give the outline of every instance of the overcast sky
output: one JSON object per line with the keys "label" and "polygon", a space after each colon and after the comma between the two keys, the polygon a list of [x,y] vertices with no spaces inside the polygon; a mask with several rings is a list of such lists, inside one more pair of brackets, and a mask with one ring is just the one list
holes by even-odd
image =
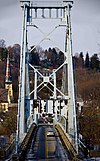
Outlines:
{"label": "overcast sky", "polygon": [[[85,55],[87,51],[91,54],[91,55],[100,51],[100,42],[100,0],[74,0],[74,4],[71,12],[72,20],[72,27],[73,47],[73,51],[74,53],[83,51]],[[7,46],[12,45],[16,43],[19,43],[19,45],[21,41],[21,37],[22,17],[22,13],[20,5],[19,0],[0,0],[0,39],[4,39],[6,42],[6,44]],[[34,35],[33,38],[35,38]]]}

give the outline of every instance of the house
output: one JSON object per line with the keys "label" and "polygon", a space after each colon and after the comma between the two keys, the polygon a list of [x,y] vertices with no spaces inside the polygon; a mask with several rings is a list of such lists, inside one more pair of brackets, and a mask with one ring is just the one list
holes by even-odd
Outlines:
{"label": "house", "polygon": [[4,111],[4,112],[8,111],[8,105],[10,101],[8,93],[8,90],[6,89],[0,89],[0,111]]}
{"label": "house", "polygon": [[77,111],[78,109],[77,113],[79,114],[82,114],[84,102],[83,102],[82,98],[78,98],[76,99],[77,103]]}
{"label": "house", "polygon": [[8,91],[9,99],[10,97],[9,103],[11,103],[13,99],[13,94],[12,81],[11,73],[10,62],[9,54],[8,53],[7,61],[6,74],[5,85],[5,89],[9,90]]}
{"label": "house", "polygon": [[10,63],[9,55],[8,53],[7,61],[6,74],[5,85],[5,89],[0,89],[0,111],[4,111],[4,112],[8,111],[8,109],[9,103],[10,105],[13,99],[13,95],[12,80],[11,74]]}

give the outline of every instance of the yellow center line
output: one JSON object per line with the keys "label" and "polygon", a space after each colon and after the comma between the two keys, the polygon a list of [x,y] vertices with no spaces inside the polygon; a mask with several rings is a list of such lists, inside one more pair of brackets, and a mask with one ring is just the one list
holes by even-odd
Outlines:
{"label": "yellow center line", "polygon": [[48,144],[47,139],[47,135],[46,128],[44,132],[45,138],[45,156],[46,160],[44,161],[48,161]]}

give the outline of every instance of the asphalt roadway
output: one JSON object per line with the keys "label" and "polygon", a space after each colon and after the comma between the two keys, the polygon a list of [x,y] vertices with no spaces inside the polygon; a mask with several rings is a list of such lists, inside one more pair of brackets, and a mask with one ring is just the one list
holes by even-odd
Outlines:
{"label": "asphalt roadway", "polygon": [[53,127],[53,126],[46,124],[42,124],[40,125],[39,125],[33,137],[28,146],[27,152],[25,157],[25,161],[67,161],[68,159],[67,151],[66,151],[62,145],[58,135],[56,131]]}

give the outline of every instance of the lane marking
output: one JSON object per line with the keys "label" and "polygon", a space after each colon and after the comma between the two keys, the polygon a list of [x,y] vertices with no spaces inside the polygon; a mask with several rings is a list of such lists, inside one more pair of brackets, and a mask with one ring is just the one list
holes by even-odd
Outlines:
{"label": "lane marking", "polygon": [[48,145],[47,138],[47,134],[46,127],[44,131],[45,141],[45,155],[46,161],[48,161],[48,158],[47,160],[48,156]]}

